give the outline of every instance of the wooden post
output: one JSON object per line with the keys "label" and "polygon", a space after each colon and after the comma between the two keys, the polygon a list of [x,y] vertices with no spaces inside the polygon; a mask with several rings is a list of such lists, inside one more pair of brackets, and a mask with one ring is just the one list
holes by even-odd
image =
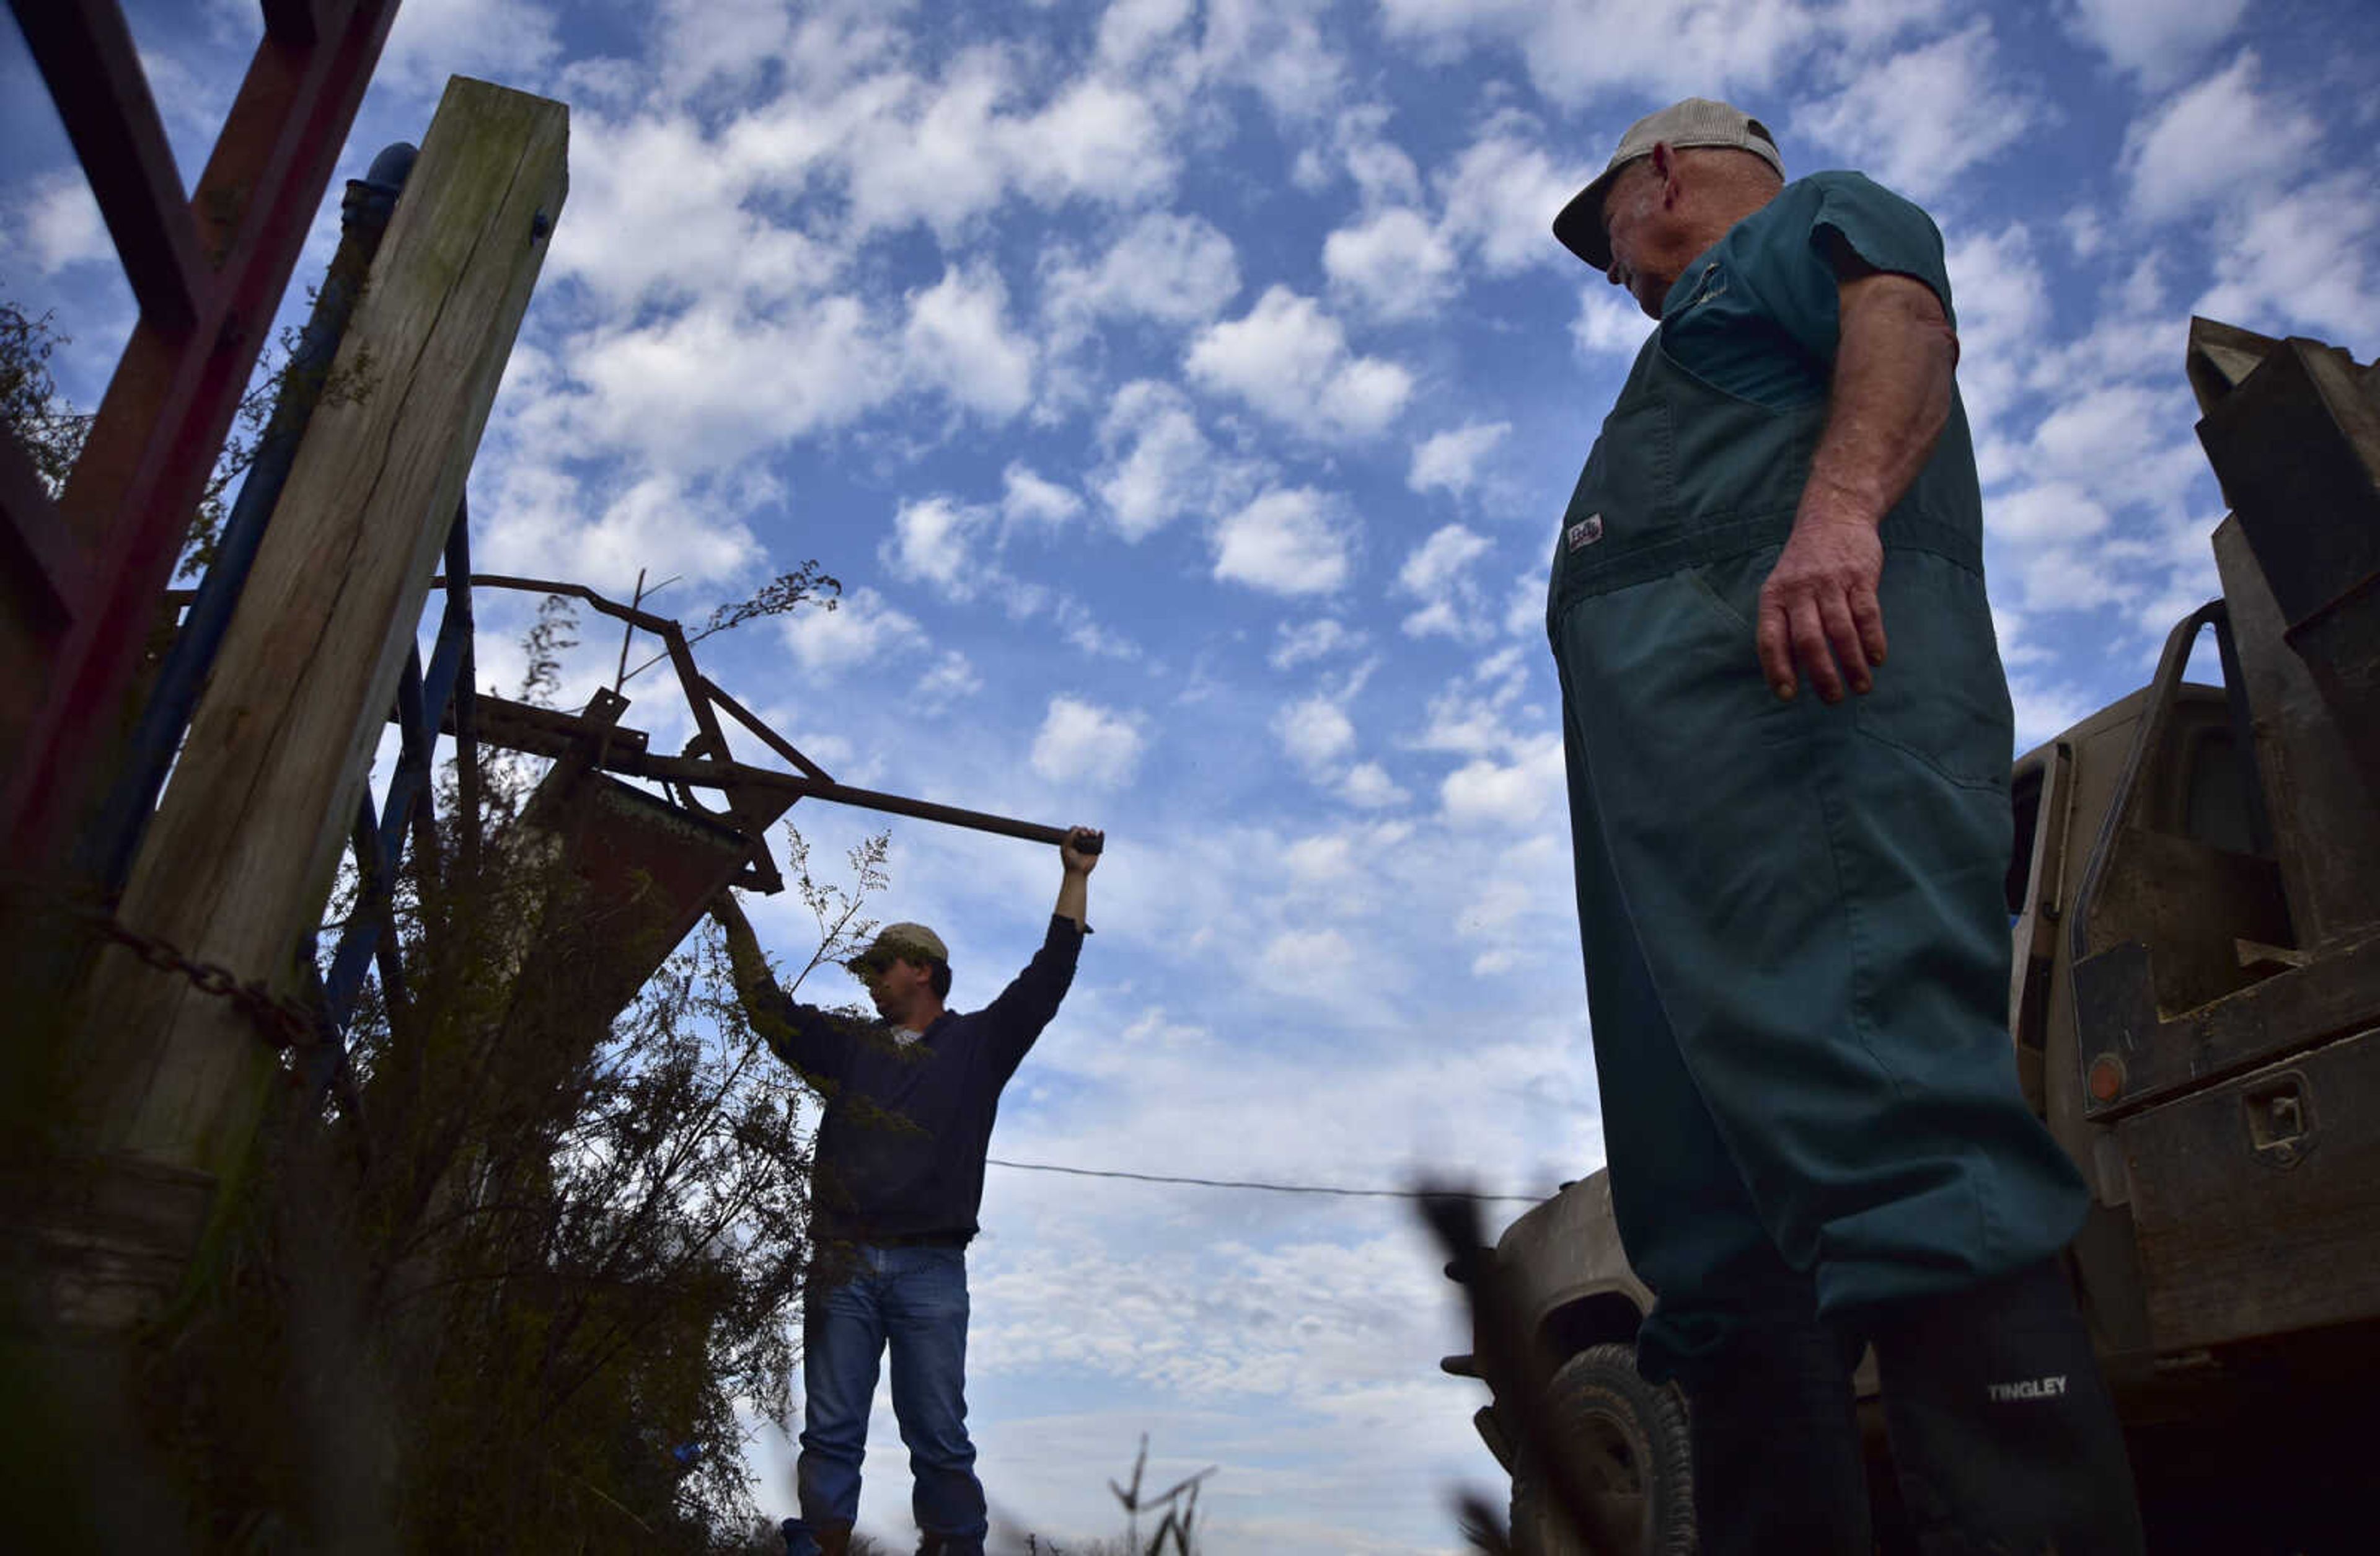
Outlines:
{"label": "wooden post", "polygon": [[[449,525],[566,191],[567,111],[563,104],[460,78],[449,81],[333,368],[363,385],[358,399],[316,409],[119,911],[125,923],[285,993],[298,991],[299,947],[325,903]],[[130,1167],[196,1172],[219,1180],[247,1151],[275,1065],[252,1023],[225,1003],[112,949],[96,971],[86,1051],[103,1149]]]}

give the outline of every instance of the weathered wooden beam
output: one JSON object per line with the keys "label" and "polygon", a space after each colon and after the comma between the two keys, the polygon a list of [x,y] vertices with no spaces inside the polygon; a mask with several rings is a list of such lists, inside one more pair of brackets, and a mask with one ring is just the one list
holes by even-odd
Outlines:
{"label": "weathered wooden beam", "polygon": [[[567,109],[558,103],[460,78],[448,84],[333,368],[362,383],[356,400],[317,408],[119,912],[126,922],[282,991],[298,990],[299,947],[322,909],[447,530],[566,191]],[[90,1061],[106,1092],[100,1104],[103,1146],[130,1157],[221,1174],[246,1150],[273,1067],[267,1048],[236,1010],[112,951],[95,980]]]}

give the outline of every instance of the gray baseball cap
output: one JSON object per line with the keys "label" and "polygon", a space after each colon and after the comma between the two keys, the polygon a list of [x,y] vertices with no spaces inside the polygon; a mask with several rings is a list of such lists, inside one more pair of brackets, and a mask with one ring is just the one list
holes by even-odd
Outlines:
{"label": "gray baseball cap", "polygon": [[1666,142],[1678,149],[1709,147],[1741,150],[1761,157],[1783,178],[1783,162],[1770,132],[1763,123],[1724,102],[1691,97],[1637,120],[1624,134],[1605,170],[1564,206],[1553,221],[1553,233],[1565,247],[1597,271],[1609,270],[1612,259],[1603,219],[1603,198],[1613,181],[1629,164],[1650,154],[1656,143]]}

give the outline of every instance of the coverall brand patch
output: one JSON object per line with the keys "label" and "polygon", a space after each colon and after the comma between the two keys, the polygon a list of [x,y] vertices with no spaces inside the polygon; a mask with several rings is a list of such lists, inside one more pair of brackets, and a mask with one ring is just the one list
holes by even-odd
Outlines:
{"label": "coverall brand patch", "polygon": [[2010,1403],[2057,1397],[2067,1392],[2067,1375],[2052,1375],[2047,1377],[2013,1382],[1986,1384],[1986,1393],[1992,1403]]}
{"label": "coverall brand patch", "polygon": [[1604,523],[1600,514],[1589,516],[1568,529],[1566,532],[1567,550],[1575,552],[1600,540],[1604,532]]}

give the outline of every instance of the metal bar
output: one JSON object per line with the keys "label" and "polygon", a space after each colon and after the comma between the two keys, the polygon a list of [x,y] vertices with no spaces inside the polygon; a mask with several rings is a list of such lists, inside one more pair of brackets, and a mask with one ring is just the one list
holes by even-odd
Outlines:
{"label": "metal bar", "polygon": [[[849,805],[1049,844],[1062,843],[1069,830],[733,762],[653,754],[641,744],[642,731],[617,729],[600,767],[614,774],[726,791],[738,786]],[[580,718],[484,694],[479,699],[481,737],[500,746],[559,759],[582,751],[592,732]]]}
{"label": "metal bar", "polygon": [[[0,861],[32,869],[67,855],[95,765],[122,716],[121,701],[143,654],[158,596],[169,578],[192,512],[257,359],[264,324],[273,316],[396,10],[397,0],[352,0],[343,28],[310,51],[268,35],[261,44],[190,205],[202,248],[219,267],[191,331],[169,332],[144,318],[128,345],[58,510],[83,554],[106,557],[55,641],[9,645],[0,676],[41,689],[22,710],[0,707],[0,744],[20,754],[0,785]],[[11,0],[19,20],[42,9],[40,0]]]}
{"label": "metal bar", "polygon": [[350,8],[350,0],[260,0],[267,34],[285,43],[298,46],[312,45],[342,26]]}
{"label": "metal bar", "polygon": [[11,0],[13,8],[90,183],[145,321],[169,334],[192,331],[213,280],[202,260],[188,199],[132,37],[115,0]]}
{"label": "metal bar", "polygon": [[447,576],[446,622],[455,626],[461,645],[454,696],[443,720],[451,730],[455,743],[459,815],[454,820],[462,829],[456,844],[465,879],[475,879],[479,862],[481,794],[477,735],[477,704],[475,643],[470,581],[468,496],[458,500],[456,516],[448,536],[446,555]]}
{"label": "metal bar", "polygon": [[217,550],[136,725],[128,756],[96,822],[85,836],[78,857],[82,870],[110,893],[122,887],[269,528],[272,517],[416,152],[412,146],[399,142],[381,152],[364,179],[349,181],[343,203],[342,238],[283,380],[270,420],[218,541]]}
{"label": "metal bar", "polygon": [[701,693],[718,704],[777,754],[792,763],[807,776],[824,782],[832,782],[831,775],[747,710],[714,682],[702,676],[698,681]]}
{"label": "metal bar", "polygon": [[378,821],[368,784],[359,801],[350,837],[359,873],[356,903],[334,952],[330,972],[323,978],[323,1008],[343,1032],[372,954],[389,877]]}

